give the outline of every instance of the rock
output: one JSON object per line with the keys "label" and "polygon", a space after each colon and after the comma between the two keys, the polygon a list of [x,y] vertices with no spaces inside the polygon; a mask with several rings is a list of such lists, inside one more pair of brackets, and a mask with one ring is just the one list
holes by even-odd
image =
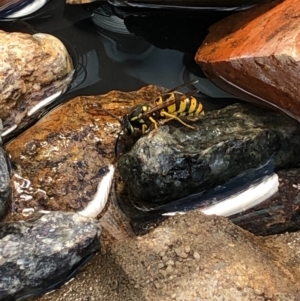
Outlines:
{"label": "rock", "polygon": [[201,67],[206,75],[218,86],[228,92],[248,101],[266,105],[278,109],[300,121],[299,88],[297,77],[300,69],[300,56],[298,46],[298,38],[300,30],[298,25],[299,7],[297,0],[287,0],[283,1],[274,1],[230,16],[218,22],[209,29],[209,33],[196,55],[195,60]]}
{"label": "rock", "polygon": [[160,93],[155,87],[149,86],[135,92],[123,92],[113,91],[103,96],[78,97],[56,108],[46,115],[37,123],[15,139],[6,145],[5,149],[10,154],[12,162],[18,167],[12,178],[13,199],[12,208],[12,213],[20,213],[24,210],[50,210],[73,211],[82,210],[93,197],[96,191],[98,184],[107,171],[108,167],[114,159],[114,145],[117,134],[120,130],[119,122],[103,111],[94,112],[86,108],[100,103],[107,109],[120,116],[124,115],[133,105],[143,102],[149,102]]}
{"label": "rock", "polygon": [[150,8],[160,8],[158,9],[167,8],[177,8],[175,9],[184,8],[188,8],[192,9],[193,8],[198,9],[203,8],[203,10],[226,10],[224,11],[233,10],[242,10],[252,6],[258,3],[264,2],[265,1],[253,0],[228,0],[224,1],[212,0],[131,0],[127,1],[123,0],[111,0],[110,3],[117,6],[122,6]]}
{"label": "rock", "polygon": [[74,276],[77,270],[100,249],[99,237],[100,235],[100,229],[93,219],[86,218],[76,214],[57,212],[52,212],[47,214],[38,216],[34,219],[22,222],[18,222],[4,223],[0,224],[0,300],[24,300],[30,297],[38,295],[61,285]]}
{"label": "rock", "polygon": [[1,146],[0,149],[0,220],[4,218],[4,217],[8,211],[8,209],[11,204],[11,194],[10,179],[10,175],[7,163],[7,156]]}
{"label": "rock", "polygon": [[[8,157],[1,146],[0,147],[0,220],[4,218],[4,217],[8,211],[8,209],[11,204],[11,197],[10,176],[10,172],[8,164]],[[1,138],[2,127],[2,123],[0,119],[0,136]],[[0,145],[2,145],[2,141],[0,137]]]}
{"label": "rock", "polygon": [[102,301],[119,300],[129,301],[194,300],[298,300],[300,296],[299,285],[299,242],[299,233],[288,234],[266,238],[256,237],[234,225],[224,217],[205,216],[196,212],[190,212],[186,215],[173,217],[166,221],[151,233],[134,239],[125,240],[103,245],[100,252],[81,275],[71,283],[57,291],[42,297],[37,301],[53,301],[86,300],[98,300],[100,295]]}
{"label": "rock", "polygon": [[71,81],[74,70],[71,59],[64,45],[56,38],[48,34],[40,33],[31,35],[23,33],[8,33],[0,30],[0,59],[2,63],[0,70],[0,117],[3,122],[4,130],[2,134],[5,138],[11,132],[18,128],[24,127],[35,114],[40,110],[39,106],[43,107],[51,102],[62,93],[66,90]]}
{"label": "rock", "polygon": [[1,0],[0,3],[0,18],[18,18],[23,17],[29,15],[33,13],[45,5],[48,1],[49,0]]}
{"label": "rock", "polygon": [[159,128],[157,132],[153,131],[148,136],[140,138],[131,150],[120,158],[118,162],[118,169],[123,181],[124,191],[123,199],[143,210],[147,211],[174,200],[196,193],[208,191],[214,187],[225,182],[250,168],[258,167],[273,156],[275,160],[276,169],[288,166],[296,166],[299,162],[298,152],[300,148],[299,140],[300,130],[298,123],[287,117],[275,112],[265,110],[246,104],[235,104],[220,110],[209,112],[202,118],[193,124],[198,126],[198,131],[191,130],[174,121],[167,123]]}
{"label": "rock", "polygon": [[69,4],[82,4],[91,3],[99,0],[66,0],[66,3]]}
{"label": "rock", "polygon": [[300,209],[300,169],[291,169],[289,170],[284,170],[278,171],[280,185],[279,186],[279,192],[266,201],[251,209],[245,211],[234,216],[230,217],[231,221],[243,228],[257,235],[266,235],[297,231],[300,231],[300,219],[299,215]]}

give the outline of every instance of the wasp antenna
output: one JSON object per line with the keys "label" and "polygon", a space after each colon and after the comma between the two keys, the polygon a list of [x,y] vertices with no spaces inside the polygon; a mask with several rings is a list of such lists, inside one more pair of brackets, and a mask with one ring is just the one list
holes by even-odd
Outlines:
{"label": "wasp antenna", "polygon": [[170,90],[169,90],[165,93],[170,93],[174,91],[179,89],[180,88],[191,85],[199,82],[197,81],[199,80],[192,80],[188,82],[186,82],[175,87]]}
{"label": "wasp antenna", "polygon": [[190,91],[182,95],[181,98],[183,100],[192,96],[198,93],[200,91],[198,90],[193,90],[191,91]]}
{"label": "wasp antenna", "polygon": [[104,111],[109,115],[118,120],[121,125],[123,125],[123,121],[117,116],[111,112],[107,110],[101,106],[102,110]]}
{"label": "wasp antenna", "polygon": [[123,130],[123,129],[118,133],[115,143],[114,150],[115,154],[115,158],[119,157],[118,156],[118,146],[120,138],[120,135]]}

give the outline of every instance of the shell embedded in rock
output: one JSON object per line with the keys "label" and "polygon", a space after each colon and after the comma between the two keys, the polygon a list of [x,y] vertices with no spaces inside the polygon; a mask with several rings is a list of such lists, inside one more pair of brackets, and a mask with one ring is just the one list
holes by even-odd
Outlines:
{"label": "shell embedded in rock", "polygon": [[40,33],[32,35],[17,32],[11,33],[0,31],[0,58],[1,62],[0,71],[0,117],[3,122],[3,129],[2,137],[6,137],[11,132],[27,123],[30,118],[44,107],[53,101],[65,91],[70,83],[74,72],[72,61],[64,45],[55,37],[48,34]]}

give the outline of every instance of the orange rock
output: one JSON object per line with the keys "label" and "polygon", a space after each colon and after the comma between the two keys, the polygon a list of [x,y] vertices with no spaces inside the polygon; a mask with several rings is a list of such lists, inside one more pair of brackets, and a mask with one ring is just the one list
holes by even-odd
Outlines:
{"label": "orange rock", "polygon": [[280,109],[300,122],[300,87],[299,83],[300,65],[300,6],[298,0],[285,0],[265,4],[230,16],[213,25],[210,29],[209,33],[196,55],[195,60],[200,65],[207,76],[221,88],[245,100],[262,104],[267,104]]}

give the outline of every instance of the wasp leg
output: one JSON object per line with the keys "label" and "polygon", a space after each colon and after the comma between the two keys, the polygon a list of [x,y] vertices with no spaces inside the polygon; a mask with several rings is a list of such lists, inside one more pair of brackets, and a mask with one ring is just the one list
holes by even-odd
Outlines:
{"label": "wasp leg", "polygon": [[195,126],[192,126],[184,122],[178,117],[174,115],[170,114],[166,112],[162,112],[160,113],[162,117],[163,115],[165,118],[168,117],[167,121],[169,121],[173,119],[177,120],[178,121],[185,126],[194,130],[198,130],[199,129]]}
{"label": "wasp leg", "polygon": [[146,133],[147,129],[148,129],[146,124],[143,124],[142,127],[142,134],[144,135]]}
{"label": "wasp leg", "polygon": [[153,117],[149,117],[149,119],[154,125],[156,131],[158,128],[158,123]]}

